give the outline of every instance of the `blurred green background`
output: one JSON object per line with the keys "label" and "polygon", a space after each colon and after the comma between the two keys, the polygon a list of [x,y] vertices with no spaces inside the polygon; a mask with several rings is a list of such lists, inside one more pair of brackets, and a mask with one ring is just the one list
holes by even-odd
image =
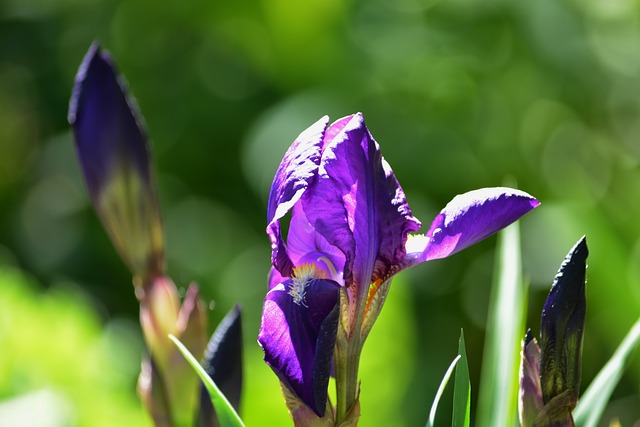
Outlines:
{"label": "blurred green background", "polygon": [[[455,194],[512,180],[543,203],[521,222],[525,274],[531,281],[528,322],[537,335],[541,306],[562,258],[582,234],[586,234],[591,252],[588,273],[588,315],[584,345],[583,388],[588,385],[640,313],[640,0],[538,0],[534,1],[404,0],[207,1],[0,0],[0,419],[12,426],[150,426],[134,393],[142,346],[131,279],[90,208],[65,115],[75,71],[94,38],[113,54],[141,108],[150,133],[167,235],[169,273],[181,287],[195,279],[215,305],[210,317],[214,326],[236,301],[244,305],[246,385],[242,414],[248,426],[288,425],[289,421],[274,374],[264,365],[256,339],[269,262],[269,243],[264,231],[267,192],[278,163],[297,134],[326,113],[335,119],[360,110],[405,190],[415,214],[426,226]],[[474,394],[478,385],[495,243],[492,238],[451,258],[420,266],[398,277],[365,349],[362,365],[362,426],[423,426],[440,378],[455,355],[460,327],[465,329]],[[640,359],[637,352],[604,417],[618,416],[626,427],[640,419]],[[35,424],[32,417],[36,410],[48,415]]]}

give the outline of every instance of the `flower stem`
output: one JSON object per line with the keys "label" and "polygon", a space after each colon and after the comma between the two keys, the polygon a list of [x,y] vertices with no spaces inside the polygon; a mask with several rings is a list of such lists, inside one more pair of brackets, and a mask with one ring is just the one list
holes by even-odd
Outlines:
{"label": "flower stem", "polygon": [[[358,379],[359,361],[363,343],[361,332],[362,317],[364,307],[356,306],[354,311],[349,306],[349,298],[345,289],[340,297],[341,310],[340,321],[334,354],[334,362],[336,381],[336,426],[341,422],[358,401],[359,393]],[[355,313],[360,314],[352,317],[348,313]]]}

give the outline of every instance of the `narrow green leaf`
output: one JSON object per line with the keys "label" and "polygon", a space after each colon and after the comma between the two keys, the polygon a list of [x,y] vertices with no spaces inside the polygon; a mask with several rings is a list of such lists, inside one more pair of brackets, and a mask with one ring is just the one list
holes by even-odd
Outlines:
{"label": "narrow green leaf", "polygon": [[524,333],[524,321],[526,317],[526,309],[528,285],[522,278],[519,228],[517,222],[503,230],[498,236],[498,245],[494,275],[495,279],[492,288],[488,316],[485,346],[479,391],[478,410],[476,426],[503,426],[508,427],[516,425],[520,352],[520,341]]}
{"label": "narrow green leaf", "polygon": [[456,369],[454,381],[454,391],[453,408],[452,427],[470,427],[470,405],[471,389],[465,345],[463,330],[461,330],[458,352],[460,359]]}
{"label": "narrow green leaf", "polygon": [[209,393],[219,421],[222,427],[245,427],[239,416],[229,402],[206,372],[195,358],[183,344],[174,336],[170,334],[169,337],[175,344],[185,358],[196,372],[203,382]]}
{"label": "narrow green leaf", "polygon": [[437,408],[440,399],[457,363],[462,358],[459,354],[452,362],[448,368],[444,376],[438,389],[431,408],[430,411],[428,420],[427,427],[433,427],[434,425]]}
{"label": "narrow green leaf", "polygon": [[625,364],[631,353],[640,342],[640,317],[634,324],[629,332],[612,357],[597,375],[579,401],[573,413],[576,426],[581,427],[591,427],[596,426],[601,416],[612,393],[619,381],[625,368]]}

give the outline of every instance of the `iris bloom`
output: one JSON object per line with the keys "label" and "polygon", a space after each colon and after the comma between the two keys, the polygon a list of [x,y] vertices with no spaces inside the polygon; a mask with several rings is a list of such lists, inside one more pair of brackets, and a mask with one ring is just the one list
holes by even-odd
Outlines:
{"label": "iris bloom", "polygon": [[[392,277],[398,272],[426,261],[447,257],[495,233],[539,205],[536,199],[524,192],[507,188],[485,188],[457,196],[437,215],[426,234],[412,234],[419,230],[421,223],[413,217],[403,191],[364,122],[362,113],[340,119],[329,126],[327,117],[322,118],[299,136],[286,153],[275,175],[268,201],[268,232],[272,247],[272,267],[269,277],[269,291],[264,301],[262,321],[258,340],[265,353],[265,360],[278,376],[284,386],[320,417],[334,417],[339,421],[352,416],[357,418],[358,396],[357,370],[362,346],[383,305]],[[336,413],[327,404],[327,390],[333,357],[338,391]],[[290,214],[288,224],[282,222]]]}
{"label": "iris bloom", "polygon": [[588,251],[585,237],[582,237],[567,255],[558,272],[543,308],[541,323],[540,347],[529,330],[523,342],[520,375],[520,392],[519,405],[521,427],[574,427],[572,412],[576,405],[579,395],[581,368],[582,342],[586,315],[585,284],[586,262]]}

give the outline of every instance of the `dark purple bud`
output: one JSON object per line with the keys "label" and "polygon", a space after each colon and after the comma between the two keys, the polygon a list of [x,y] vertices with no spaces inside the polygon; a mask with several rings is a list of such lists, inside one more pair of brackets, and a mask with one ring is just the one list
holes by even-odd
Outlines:
{"label": "dark purple bud", "polygon": [[77,151],[92,202],[104,226],[121,255],[135,275],[145,278],[162,273],[164,252],[162,224],[156,194],[152,182],[147,139],[137,107],[128,93],[125,81],[118,73],[110,56],[95,42],[86,54],[78,71],[69,107],[68,119],[74,130]]}
{"label": "dark purple bud", "polygon": [[[241,307],[237,304],[225,317],[216,329],[209,342],[205,351],[202,366],[219,388],[234,408],[239,411],[240,400],[242,388],[242,334]],[[198,427],[216,427],[220,425],[218,421],[208,393],[205,387],[201,384],[200,410],[198,420]]]}
{"label": "dark purple bud", "polygon": [[586,262],[588,251],[585,237],[582,237],[567,255],[557,274],[543,309],[541,323],[541,357],[540,372],[542,396],[546,406],[554,398],[568,392],[569,396],[562,400],[574,402],[569,411],[575,406],[579,394],[581,371],[581,363],[582,343],[586,312],[585,285]]}

